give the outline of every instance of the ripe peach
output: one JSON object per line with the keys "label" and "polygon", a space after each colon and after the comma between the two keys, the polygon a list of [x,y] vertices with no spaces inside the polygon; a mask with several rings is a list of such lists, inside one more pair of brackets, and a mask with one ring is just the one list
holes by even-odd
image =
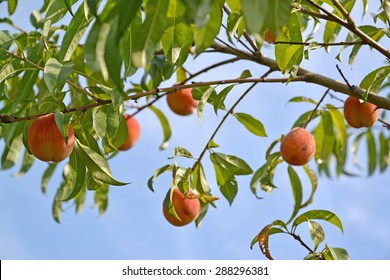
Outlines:
{"label": "ripe peach", "polygon": [[373,104],[368,102],[365,104],[358,98],[350,96],[346,100],[344,106],[344,115],[347,122],[352,128],[370,127],[375,124],[379,117],[380,111],[377,106]]}
{"label": "ripe peach", "polygon": [[47,115],[39,117],[32,122],[28,129],[28,142],[29,148],[32,154],[37,158],[43,161],[48,161],[59,162],[63,160],[68,157],[71,153],[74,147],[74,133],[73,129],[71,125],[68,126],[68,143],[66,144],[65,140],[61,134],[55,122],[54,113],[52,113]]}
{"label": "ripe peach", "polygon": [[190,190],[185,197],[178,188],[174,188],[172,195],[172,203],[176,213],[180,219],[180,220],[168,212],[167,203],[167,198],[164,199],[163,206],[163,214],[168,222],[175,226],[183,226],[188,224],[192,222],[199,216],[201,208],[200,202]]}
{"label": "ripe peach", "polygon": [[271,44],[275,43],[276,39],[276,38],[275,34],[271,31],[270,30],[266,30],[264,33],[264,40],[269,43]]}
{"label": "ripe peach", "polygon": [[194,113],[197,107],[199,102],[193,98],[192,94],[192,90],[191,88],[187,88],[176,92],[168,93],[166,98],[168,105],[173,112],[179,115],[184,116]]}
{"label": "ripe peach", "polygon": [[127,150],[134,146],[137,142],[140,135],[140,126],[137,120],[133,117],[125,113],[124,117],[125,117],[128,130],[128,136],[127,140],[117,149],[122,151]]}
{"label": "ripe peach", "polygon": [[298,127],[300,128],[295,128],[288,133],[283,139],[281,143],[280,150],[282,157],[288,164],[293,165],[303,165],[309,162],[313,157],[315,153],[316,149],[315,145],[315,141],[312,135],[305,129]]}

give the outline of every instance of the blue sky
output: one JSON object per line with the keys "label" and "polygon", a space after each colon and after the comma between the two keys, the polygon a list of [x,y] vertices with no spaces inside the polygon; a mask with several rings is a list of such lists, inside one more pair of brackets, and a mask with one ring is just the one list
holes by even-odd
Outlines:
{"label": "blue sky", "polygon": [[[166,151],[157,150],[162,140],[161,126],[151,111],[145,110],[136,116],[141,126],[141,136],[137,146],[121,154],[110,162],[114,176],[119,180],[132,182],[128,187],[110,187],[109,208],[101,218],[93,207],[93,194],[89,192],[84,211],[79,215],[74,215],[74,206],[67,204],[60,224],[55,223],[51,216],[51,204],[62,173],[57,172],[50,182],[48,194],[44,196],[40,191],[40,180],[46,164],[38,161],[26,176],[15,178],[20,166],[0,173],[0,259],[265,259],[256,245],[253,251],[249,249],[250,242],[262,227],[276,219],[287,220],[293,208],[293,200],[286,171],[287,165],[283,164],[278,169],[275,182],[279,188],[272,195],[262,194],[266,199],[258,200],[251,194],[249,187],[251,176],[239,177],[239,192],[232,206],[223,198],[217,202],[218,209],[210,209],[200,228],[196,229],[194,224],[180,228],[174,227],[167,223],[162,214],[162,201],[171,183],[169,174],[161,176],[156,182],[154,194],[147,188],[146,182],[157,168],[168,163],[174,147],[181,146],[189,149],[194,156],[199,154],[223,115],[215,116],[211,107],[206,107],[202,123],[198,122],[196,116],[180,117],[170,112],[164,99],[156,104],[168,116],[174,133]],[[390,203],[389,172],[368,178],[364,169],[360,178],[320,179],[314,202],[308,209],[326,209],[338,214],[344,225],[344,236],[336,227],[323,224],[327,243],[332,246],[345,248],[353,259],[390,259]],[[285,104],[291,97],[305,94],[318,101],[326,89],[302,83],[287,85],[258,85],[235,111],[249,113],[263,122],[270,138],[259,138],[252,135],[233,119],[229,119],[215,139],[220,146],[219,152],[241,156],[255,169],[263,165],[265,151],[271,142],[289,130],[297,117],[303,112],[313,108],[305,104]],[[357,84],[369,72],[383,63],[383,59],[365,48],[352,70],[346,64],[341,67],[351,83]],[[307,252],[294,240],[285,236],[272,236],[270,243],[271,254],[277,259],[302,259]],[[214,80],[238,77],[243,70],[249,68],[254,76],[261,76],[267,69],[245,62],[231,64],[200,76],[196,81]],[[335,67],[336,52],[327,55],[323,49],[311,52],[310,61],[304,61],[303,66],[313,71],[340,79]],[[41,1],[19,1],[17,12],[13,17],[15,23],[27,29],[29,13],[41,7]],[[221,56],[213,54],[208,54],[189,63],[187,67],[194,72],[217,61]],[[213,169],[206,156],[204,162],[207,177],[215,196],[221,196],[215,182]],[[247,87],[235,87],[227,101],[230,105]],[[306,241],[311,244],[307,226],[302,225],[299,232]],[[6,7],[3,2],[0,6],[0,18],[4,16]],[[365,150],[361,150],[360,155],[361,163],[365,166]],[[264,51],[272,57],[272,48],[266,47]],[[307,183],[303,186],[307,196],[310,188]],[[178,163],[191,164],[185,160]],[[5,146],[0,141],[0,150]],[[334,102],[329,98],[324,102]],[[337,106],[342,104],[334,101]]]}

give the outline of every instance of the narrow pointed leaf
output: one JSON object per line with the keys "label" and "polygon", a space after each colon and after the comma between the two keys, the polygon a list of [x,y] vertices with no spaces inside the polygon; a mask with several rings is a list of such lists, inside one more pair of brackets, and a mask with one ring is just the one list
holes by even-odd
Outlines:
{"label": "narrow pointed leaf", "polygon": [[293,195],[294,199],[294,207],[293,212],[287,223],[287,224],[291,222],[296,216],[300,209],[302,204],[302,196],[303,198],[302,189],[302,185],[299,177],[295,170],[290,166],[288,166],[288,172]]}
{"label": "narrow pointed leaf", "polygon": [[254,135],[262,137],[266,137],[267,135],[263,124],[252,116],[248,114],[244,113],[234,113],[233,115],[235,116],[237,120],[247,128],[247,130],[254,134]]}
{"label": "narrow pointed leaf", "polygon": [[162,111],[157,108],[153,106],[148,106],[148,108],[154,112],[158,119],[162,127],[163,131],[163,141],[159,148],[161,150],[167,149],[169,141],[171,137],[172,132],[171,129],[168,119],[166,117],[162,112]]}

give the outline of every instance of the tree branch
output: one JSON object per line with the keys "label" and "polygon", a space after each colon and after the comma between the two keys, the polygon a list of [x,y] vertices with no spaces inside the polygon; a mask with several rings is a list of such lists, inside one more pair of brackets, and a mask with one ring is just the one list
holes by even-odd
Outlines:
{"label": "tree branch", "polygon": [[[45,68],[33,62],[27,58],[23,57],[20,56],[14,53],[7,50],[5,50],[6,53],[12,57],[19,60],[29,64],[33,66],[38,70],[44,71]],[[86,90],[81,87],[75,83],[68,79],[65,82],[74,88],[84,93],[95,100],[98,100],[93,94]]]}
{"label": "tree branch", "polygon": [[272,44],[281,44],[298,45],[309,46],[314,43],[315,44],[322,47],[337,46],[347,46],[358,45],[362,45],[366,44],[366,43],[362,41],[344,42],[335,42],[331,43],[317,42],[295,42],[281,41],[277,41]]}
{"label": "tree branch", "polygon": [[[200,155],[194,164],[191,170],[195,170],[196,166],[200,163],[205,154],[208,149],[209,144],[214,138],[228,117],[232,114],[234,110],[237,106],[245,97],[257,84],[257,82],[256,82],[251,85],[250,86],[237,100],[227,112],[207,142],[205,146]],[[273,72],[269,69],[260,79],[260,80],[264,79]]]}
{"label": "tree branch", "polygon": [[[364,42],[368,45],[375,49],[382,54],[388,59],[390,59],[390,51],[374,40],[361,30],[355,23],[351,17],[348,11],[344,8],[340,2],[336,0],[332,0],[332,3],[337,7],[341,14],[345,17],[347,21],[345,21],[339,17],[334,14],[329,12],[320,5],[311,0],[304,0],[311,5],[319,9],[325,13],[325,14],[310,12],[312,16],[335,22],[346,28],[357,36]],[[305,10],[300,9],[299,11],[303,13],[308,14]]]}
{"label": "tree branch", "polygon": [[[319,85],[337,92],[356,97],[361,98],[366,95],[366,90],[356,86],[351,90],[349,86],[345,83],[339,81],[317,73],[312,72],[300,66],[297,73],[297,78],[299,77],[299,81],[301,81]],[[215,42],[212,47],[222,53],[230,54],[232,55],[241,57],[243,59],[249,60],[268,67],[272,70],[276,71],[280,71],[280,70],[275,60],[268,57],[263,54],[261,55],[253,55],[249,53],[242,51],[233,50],[225,46]],[[390,110],[390,99],[372,93],[368,93],[368,97],[367,101],[374,104],[383,109]],[[298,81],[294,78],[293,81]]]}

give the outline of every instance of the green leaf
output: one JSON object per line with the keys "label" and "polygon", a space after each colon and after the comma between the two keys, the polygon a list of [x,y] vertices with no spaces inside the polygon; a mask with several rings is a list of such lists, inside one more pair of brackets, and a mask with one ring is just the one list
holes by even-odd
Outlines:
{"label": "green leaf", "polygon": [[91,30],[87,39],[85,50],[87,65],[94,70],[100,70],[103,77],[106,82],[109,78],[109,74],[105,58],[106,45],[111,28],[111,23],[106,23],[96,22],[93,26]]}
{"label": "green leaf", "polygon": [[221,192],[228,201],[230,205],[232,204],[236,195],[238,191],[238,184],[235,175],[247,175],[253,172],[249,165],[243,160],[235,156],[212,152],[210,154],[210,158],[214,166],[217,182]]}
{"label": "green leaf", "polygon": [[[298,127],[302,127],[306,124],[312,113],[312,109],[311,111],[306,112],[299,117],[295,122],[292,127],[293,128]],[[313,116],[312,120],[313,120],[322,114],[320,112],[319,110],[316,110]]]}
{"label": "green leaf", "polygon": [[195,33],[195,41],[196,51],[198,54],[201,53],[209,47],[210,47],[219,33],[222,21],[222,7],[224,3],[224,0],[213,0],[212,7],[208,22],[204,27],[200,28],[196,28]]}
{"label": "green leaf", "polygon": [[237,194],[238,190],[238,184],[235,177],[233,173],[232,173],[218,162],[215,158],[212,153],[210,157],[213,163],[215,171],[217,183],[223,196],[227,199],[231,206]]}
{"label": "green leaf", "polygon": [[55,23],[61,20],[68,12],[68,6],[73,4],[78,1],[76,0],[69,0],[66,4],[65,1],[51,0],[50,0],[47,6],[45,11],[46,19],[48,22],[49,20],[53,23]]}
{"label": "green leaf", "polygon": [[[84,9],[88,8],[88,11],[92,13],[95,17],[98,17],[97,10],[98,12],[98,0],[86,0],[84,3]],[[86,12],[85,14],[87,14]]]}
{"label": "green leaf", "polygon": [[102,156],[87,146],[83,145],[76,138],[75,144],[75,148],[76,152],[82,157],[82,159],[86,165],[88,170],[92,175],[93,179],[98,183],[102,184],[107,184],[111,185],[120,186],[128,184],[128,183],[121,182],[113,178],[107,162]]}
{"label": "green leaf", "polygon": [[175,147],[174,152],[174,156],[176,157],[180,157],[193,158],[192,154],[186,149],[182,147]]}
{"label": "green leaf", "polygon": [[343,228],[341,220],[332,212],[327,210],[310,210],[298,216],[294,221],[292,225],[292,229],[295,231],[296,227],[301,224],[301,223],[306,222],[309,220],[321,220],[326,221],[334,225],[340,229],[343,234]]}
{"label": "green leaf", "polygon": [[82,211],[84,207],[86,198],[86,193],[87,189],[88,188],[84,187],[75,198],[74,200],[75,204],[76,204],[75,209],[76,214],[80,214]]}
{"label": "green leaf", "polygon": [[336,135],[338,140],[341,144],[341,149],[346,149],[346,144],[347,139],[346,126],[344,116],[338,109],[330,105],[328,105],[330,115],[332,119],[333,124],[336,129],[337,134]]}
{"label": "green leaf", "polygon": [[198,103],[197,110],[197,114],[199,123],[201,123],[202,118],[204,109],[207,102],[209,98],[214,92],[214,88],[210,87],[205,91],[204,91],[202,95],[201,96],[200,102]]}
{"label": "green leaf", "polygon": [[72,153],[69,158],[69,164],[71,172],[72,180],[72,185],[69,193],[64,193],[62,198],[59,200],[67,201],[72,199],[76,197],[86,185],[86,166],[84,162],[83,163],[83,158],[82,154],[79,153],[80,150],[76,150],[76,152]]}
{"label": "green leaf", "polygon": [[161,150],[163,150],[167,148],[172,133],[170,125],[168,120],[164,114],[157,108],[153,106],[148,106],[149,109],[153,111],[156,115],[162,127],[163,131],[163,141],[159,148]]}
{"label": "green leaf", "polygon": [[178,168],[175,174],[175,180],[176,185],[179,189],[181,191],[184,193],[186,193],[190,188],[190,177],[192,173],[192,169],[191,167],[187,168],[183,168],[182,167]]}
{"label": "green leaf", "polygon": [[54,173],[55,169],[56,168],[58,163],[54,162],[50,163],[44,172],[42,177],[41,184],[41,189],[42,193],[46,194],[47,192],[47,190],[48,184]]}
{"label": "green leaf", "polygon": [[[390,74],[390,66],[384,66],[375,70],[370,73],[365,77],[364,78],[360,84],[360,87],[367,90],[367,92],[376,93],[379,91],[383,82]],[[363,99],[366,100],[366,98]]]}
{"label": "green leaf", "polygon": [[240,38],[245,30],[245,25],[244,18],[241,14],[234,12],[232,12],[232,13],[228,15],[228,19],[227,26],[229,38],[232,40],[237,34],[237,39],[241,39]]}
{"label": "green leaf", "polygon": [[124,35],[126,31],[131,25],[131,24],[136,16],[141,7],[143,1],[141,0],[119,0],[118,2],[117,0],[116,14],[117,14],[119,18],[118,23],[118,27],[116,31],[115,38],[116,36],[116,42],[114,42],[114,44],[118,43]]}
{"label": "green leaf", "polygon": [[62,209],[63,202],[61,199],[66,192],[71,188],[71,182],[72,178],[71,177],[71,173],[69,165],[69,163],[67,163],[64,167],[62,175],[63,179],[63,180],[60,186],[57,190],[55,197],[53,201],[52,209],[52,213],[54,220],[58,223],[60,223],[61,215],[63,210]]}
{"label": "green leaf", "polygon": [[[24,73],[22,79],[20,80],[20,84],[24,86],[22,86],[17,88],[15,94],[12,99],[13,103],[13,108],[12,106],[11,112],[18,112],[19,115],[20,113],[20,105],[25,104],[27,100],[28,101],[33,100],[34,96],[34,92],[33,88],[36,82],[38,77],[39,71],[35,70],[36,71],[28,71]],[[36,59],[33,57],[29,58],[36,62]]]}
{"label": "green leaf", "polygon": [[71,115],[69,114],[63,114],[62,112],[56,111],[54,115],[55,121],[58,128],[65,141],[66,145],[68,142],[68,130],[71,118]]}
{"label": "green leaf", "polygon": [[59,76],[63,65],[54,58],[49,58],[45,65],[44,70],[44,80],[47,87],[51,92],[56,88],[58,79]]}
{"label": "green leaf", "polygon": [[272,193],[272,190],[277,187],[273,184],[273,179],[275,172],[276,166],[282,162],[280,158],[280,152],[275,152],[277,153],[272,154],[267,157],[267,162],[256,171],[253,176],[250,183],[252,193],[259,199],[261,199],[262,198],[257,195],[257,189],[260,182],[261,191],[262,190],[268,193]]}
{"label": "green leaf", "polygon": [[343,248],[331,247],[330,247],[327,243],[323,254],[325,258],[325,260],[349,260],[349,256],[348,252],[344,249]]}
{"label": "green leaf", "polygon": [[210,158],[211,158],[213,162],[217,162],[224,169],[228,170],[230,174],[239,175],[248,175],[253,173],[253,171],[249,165],[243,160],[235,156],[223,154],[221,153],[214,152],[210,154]]}
{"label": "green leaf", "polygon": [[245,70],[241,73],[240,78],[241,78],[243,79],[252,77],[252,75],[250,71],[250,70],[247,69]]}
{"label": "green leaf", "polygon": [[[15,129],[15,134],[13,134],[11,141],[8,142],[6,147],[4,149],[1,160],[1,169],[6,170],[12,168],[18,161],[23,144],[23,140],[22,129],[21,131],[19,127]],[[20,125],[17,126],[20,127]]]}
{"label": "green leaf", "polygon": [[313,251],[316,251],[319,245],[319,244],[323,242],[325,238],[325,234],[323,229],[321,225],[315,222],[309,220],[308,223],[310,234],[311,238],[313,241],[314,246]]}
{"label": "green leaf", "polygon": [[385,139],[387,138],[384,135],[383,131],[381,131],[379,135],[380,149],[379,159],[380,171],[381,172],[383,173],[387,168],[390,163],[390,138]]}
{"label": "green leaf", "polygon": [[332,153],[335,141],[334,131],[333,128],[333,124],[331,116],[328,112],[321,115],[321,119],[319,124],[315,130],[316,153],[315,155],[316,159],[326,163],[328,162]]}
{"label": "green leaf", "polygon": [[287,103],[297,103],[306,102],[310,103],[314,105],[317,105],[317,101],[315,101],[315,100],[308,97],[302,96],[296,96],[298,97],[294,97],[287,101]]}
{"label": "green leaf", "polygon": [[[374,26],[359,26],[359,29],[365,33],[375,41],[379,41],[385,34],[384,30],[378,28]],[[349,56],[349,60],[348,62],[350,66],[353,66],[356,57],[362,46],[362,44],[357,44],[355,45],[354,45],[351,52]],[[352,32],[350,32],[350,33],[347,37],[346,42],[354,42],[359,41],[362,39]],[[340,55],[341,57],[341,53],[345,47],[343,47],[340,51]]]}
{"label": "green leaf", "polygon": [[208,22],[210,18],[210,13],[212,9],[213,0],[182,0],[182,1],[186,7],[186,21],[189,23],[194,23],[196,27],[201,28],[203,28]]}
{"label": "green leaf", "polygon": [[366,132],[362,132],[356,136],[352,143],[351,148],[351,152],[353,157],[353,161],[355,166],[359,167],[360,170],[361,168],[361,167],[359,163],[358,152],[360,144],[361,139],[362,139]]}
{"label": "green leaf", "polygon": [[70,0],[64,0],[64,2],[69,12],[72,16],[73,18],[74,16],[74,14],[73,14],[70,2]]}
{"label": "green leaf", "polygon": [[136,72],[138,68],[134,66],[134,64],[132,61],[132,55],[134,48],[135,43],[137,40],[136,33],[135,35],[135,30],[139,29],[142,25],[142,19],[141,12],[138,12],[132,22],[125,35],[124,44],[124,56],[125,72],[125,76],[128,77],[132,75]]}
{"label": "green leaf", "polygon": [[108,189],[109,191],[108,185],[103,185],[103,186],[99,188],[95,191],[94,198],[94,204],[95,208],[97,206],[98,208],[99,216],[103,215],[107,209],[108,205]]}
{"label": "green leaf", "polygon": [[368,175],[371,176],[375,171],[377,164],[377,156],[376,145],[374,137],[372,132],[371,129],[368,129],[366,133],[367,140],[368,158]]}
{"label": "green leaf", "polygon": [[312,203],[314,196],[318,186],[318,178],[316,174],[313,170],[308,167],[308,165],[305,165],[303,166],[306,173],[309,178],[311,185],[311,193],[307,201],[302,204],[301,207],[302,208],[306,207]]}
{"label": "green leaf", "polygon": [[172,64],[181,65],[184,63],[187,58],[189,53],[190,47],[193,41],[193,28],[187,24],[184,17],[186,10],[184,5],[181,1],[170,0],[169,5],[167,17],[167,26],[161,39],[161,43],[163,48],[166,59]]}
{"label": "green leaf", "polygon": [[136,67],[141,67],[146,65],[151,59],[155,53],[156,47],[161,38],[165,29],[167,12],[168,11],[169,1],[163,0],[150,0],[144,5],[145,11],[145,19],[142,25],[138,28],[131,31],[135,34],[133,38],[138,38],[133,42],[132,57],[132,64]]}
{"label": "green leaf", "polygon": [[13,42],[15,38],[14,37],[8,30],[0,30],[0,44],[1,50],[5,49],[4,50],[9,48]]}
{"label": "green leaf", "polygon": [[154,188],[153,186],[154,182],[157,178],[157,177],[166,172],[173,170],[173,165],[166,165],[162,167],[157,169],[152,177],[150,177],[147,184],[150,190],[154,192]]}
{"label": "green leaf", "polygon": [[192,184],[199,193],[200,194],[206,194],[210,193],[210,188],[207,182],[203,166],[199,161],[193,169],[191,181]]}
{"label": "green leaf", "polygon": [[[333,21],[327,21],[325,27],[323,38],[324,42],[326,43],[330,43],[335,42],[341,30],[341,25]],[[350,0],[352,1],[348,1],[344,4],[343,5],[345,9],[350,13],[356,1],[354,0]],[[344,18],[344,16],[339,10],[339,9],[334,6],[333,3],[329,3],[332,7],[336,8],[331,12],[335,15],[339,17]],[[328,52],[331,48],[329,46],[326,48]]]}
{"label": "green leaf", "polygon": [[30,169],[32,166],[35,160],[35,157],[30,154],[27,150],[25,150],[23,158],[22,167],[21,165],[20,171],[16,174],[13,176],[17,177],[25,175]]}
{"label": "green leaf", "polygon": [[10,16],[13,15],[16,9],[18,2],[18,0],[8,0],[8,12]]}
{"label": "green leaf", "polygon": [[195,221],[196,227],[197,228],[199,228],[200,227],[203,220],[207,213],[209,207],[209,203],[205,203],[201,200],[199,200],[201,205],[201,209],[200,213],[196,219]]}
{"label": "green leaf", "polygon": [[236,85],[231,85],[226,87],[220,92],[220,93],[215,96],[213,104],[215,113],[217,114],[217,111],[220,109],[225,109],[225,107],[224,102],[228,94],[233,88]]}
{"label": "green leaf", "polygon": [[78,9],[74,16],[71,20],[65,34],[60,48],[59,57],[60,61],[66,61],[70,60],[74,52],[78,46],[80,41],[85,33],[87,29],[89,24],[88,20],[84,17],[84,8],[82,4]]}
{"label": "green leaf", "polygon": [[123,119],[123,115],[115,111],[112,105],[105,105],[107,106],[102,106],[95,110],[93,116],[94,121],[93,126],[97,134],[101,140],[105,151],[108,152],[117,150],[117,147],[124,142],[128,135],[127,124],[126,127],[122,127],[122,132],[125,137],[119,137],[124,141],[117,145],[115,145],[119,143],[114,143],[114,139],[118,133],[121,121]]}
{"label": "green leaf", "polygon": [[278,34],[282,26],[288,24],[291,10],[290,1],[286,0],[264,0],[260,1],[256,0],[241,0],[244,18],[245,19],[246,27],[249,33],[260,33],[266,29],[271,30],[274,34]]}
{"label": "green leaf", "polygon": [[303,195],[302,192],[302,185],[299,177],[295,170],[290,166],[288,166],[288,172],[290,180],[290,182],[294,199],[294,207],[293,212],[287,223],[287,224],[291,222],[295,217],[301,208]]}
{"label": "green leaf", "polygon": [[[304,46],[300,45],[292,44],[277,44],[275,47],[275,55],[276,61],[282,73],[290,75],[294,77],[299,66],[303,59]],[[282,41],[302,42],[302,38],[300,22],[298,17],[296,13],[292,14],[288,29],[286,34],[281,34],[279,39]]]}
{"label": "green leaf", "polygon": [[237,120],[241,123],[252,133],[257,136],[264,137],[268,136],[267,135],[265,131],[264,125],[258,120],[256,119],[252,116],[248,114],[244,113],[234,113],[233,115],[235,116]]}

